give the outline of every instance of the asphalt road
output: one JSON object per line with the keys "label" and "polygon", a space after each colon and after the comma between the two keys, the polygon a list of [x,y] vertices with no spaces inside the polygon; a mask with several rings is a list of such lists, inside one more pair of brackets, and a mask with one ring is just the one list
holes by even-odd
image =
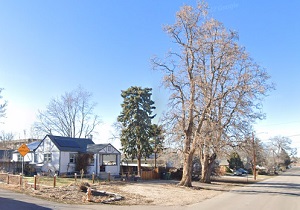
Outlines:
{"label": "asphalt road", "polygon": [[300,167],[295,167],[280,175],[275,177],[256,184],[249,185],[242,187],[236,188],[227,193],[224,193],[212,199],[190,206],[193,210],[196,207],[201,207],[201,210],[217,209],[218,210],[262,210],[300,210]]}
{"label": "asphalt road", "polygon": [[[220,210],[270,210],[300,210],[300,167],[296,168],[293,168],[281,175],[256,184],[249,185],[242,187],[235,188],[229,192],[224,193],[211,199],[203,201],[203,202],[187,206],[184,206],[184,209],[194,210],[198,209],[205,210],[209,210],[213,209]],[[73,205],[61,204],[43,200],[25,195],[5,190],[0,189],[0,210],[79,210],[120,209],[125,210],[146,209],[144,210],[161,209],[183,209],[182,206],[136,206],[126,206],[104,205]]]}

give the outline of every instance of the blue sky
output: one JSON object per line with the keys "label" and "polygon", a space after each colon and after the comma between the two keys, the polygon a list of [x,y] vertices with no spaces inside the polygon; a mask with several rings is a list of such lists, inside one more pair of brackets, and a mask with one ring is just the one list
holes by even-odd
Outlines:
{"label": "blue sky", "polygon": [[[156,104],[158,113],[165,109],[167,98],[166,92],[160,85],[162,75],[151,70],[150,58],[155,55],[162,56],[173,46],[170,39],[162,30],[162,25],[174,23],[176,11],[184,4],[195,5],[196,0],[165,0],[161,1],[145,0],[117,0],[86,1],[70,0],[50,1],[16,0],[18,1],[1,0],[0,5],[0,87],[5,88],[1,95],[8,101],[7,117],[0,128],[8,132],[14,132],[17,138],[25,136],[23,130],[27,130],[27,138],[31,124],[35,121],[37,109],[44,109],[50,100],[74,89],[79,85],[93,93],[93,98],[97,105],[95,112],[102,117],[103,123],[95,140],[101,142],[107,142],[111,131],[110,125],[114,122],[119,113],[122,100],[120,96],[121,91],[133,85],[153,88],[153,98]],[[214,0],[209,0],[210,15],[224,23],[226,27],[238,31],[240,38],[239,43],[244,46],[257,63],[266,68],[276,86],[276,90],[270,93],[264,102],[264,111],[268,118],[255,126],[257,134],[264,140],[276,135],[290,136],[294,145],[300,153],[300,119],[299,106],[300,102],[299,67],[300,29],[299,18],[300,2],[294,0],[286,2],[276,1]]]}

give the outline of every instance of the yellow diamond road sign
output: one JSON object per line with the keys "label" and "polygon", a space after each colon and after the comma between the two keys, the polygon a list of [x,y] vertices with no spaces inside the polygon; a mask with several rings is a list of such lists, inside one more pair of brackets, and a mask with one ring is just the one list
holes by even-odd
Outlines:
{"label": "yellow diamond road sign", "polygon": [[27,146],[26,144],[22,144],[19,148],[18,151],[23,157],[27,154],[30,150]]}

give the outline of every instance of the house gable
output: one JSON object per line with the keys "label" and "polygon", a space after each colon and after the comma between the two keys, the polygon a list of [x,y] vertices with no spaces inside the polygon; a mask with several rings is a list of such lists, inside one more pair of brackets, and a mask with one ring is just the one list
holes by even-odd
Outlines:
{"label": "house gable", "polygon": [[95,153],[104,154],[121,154],[120,151],[119,151],[113,146],[109,143],[110,144],[99,144],[87,145],[87,151],[88,153],[92,153],[97,154]]}

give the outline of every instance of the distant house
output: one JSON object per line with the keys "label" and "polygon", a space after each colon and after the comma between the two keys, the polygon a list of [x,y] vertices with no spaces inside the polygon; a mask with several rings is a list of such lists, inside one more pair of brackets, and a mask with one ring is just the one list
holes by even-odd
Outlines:
{"label": "distant house", "polygon": [[66,173],[72,173],[76,171],[76,157],[80,154],[90,154],[90,159],[88,168],[85,173],[93,173],[100,174],[100,172],[109,172],[113,175],[118,175],[120,170],[120,152],[114,148],[111,144],[95,144],[92,139],[82,138],[60,137],[62,136],[47,135],[40,143],[35,150],[35,162],[37,170],[43,172],[48,172],[60,174]]}
{"label": "distant house", "polygon": [[8,150],[0,150],[0,162],[4,162],[11,161],[13,152],[15,150],[6,149]]}
{"label": "distant house", "polygon": [[[24,162],[27,163],[31,164],[35,164],[35,157],[36,159],[35,152],[36,148],[38,147],[41,141],[37,141],[26,144],[30,151],[24,156]],[[22,162],[23,160],[23,156],[17,151],[19,150],[14,150],[13,155],[12,153],[12,158],[11,160],[15,162]]]}
{"label": "distant house", "polygon": [[14,150],[10,150],[8,149],[6,150],[0,150],[0,171],[5,172],[9,171],[9,172],[13,171],[13,167],[14,167],[11,163],[12,155]]}
{"label": "distant house", "polygon": [[216,163],[219,167],[219,171],[221,175],[224,175],[226,172],[228,166],[229,168],[229,163],[227,159],[221,159],[219,160],[214,161],[216,162]]}

